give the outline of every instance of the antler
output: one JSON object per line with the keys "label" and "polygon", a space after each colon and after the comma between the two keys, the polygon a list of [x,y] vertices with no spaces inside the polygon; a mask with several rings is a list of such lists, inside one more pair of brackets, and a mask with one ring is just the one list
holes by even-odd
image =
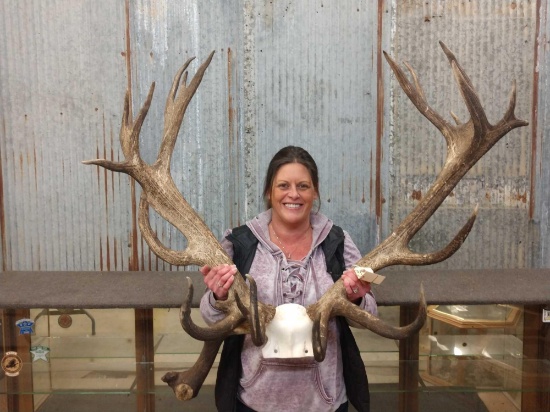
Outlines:
{"label": "antler", "polygon": [[[403,90],[415,106],[443,135],[447,143],[447,156],[446,161],[434,184],[413,210],[388,238],[357,262],[358,266],[370,267],[375,271],[394,265],[428,265],[440,262],[452,256],[460,247],[468,235],[474,223],[477,213],[477,207],[466,223],[450,243],[441,250],[430,253],[415,253],[410,250],[409,243],[414,236],[424,225],[462,178],[491,147],[510,131],[518,127],[525,126],[529,123],[516,118],[514,114],[516,98],[516,88],[513,84],[508,108],[502,119],[495,125],[490,124],[472,83],[452,52],[441,42],[439,42],[448,59],[462,96],[470,115],[469,121],[461,124],[453,114],[456,125],[452,125],[429,106],[415,72],[409,64],[404,63],[412,76],[412,83],[395,61],[384,52],[386,58]],[[371,322],[371,316],[358,308],[347,300],[343,281],[339,280],[319,301],[307,308],[308,314],[314,321],[315,328],[314,339],[314,351],[316,360],[323,360],[325,355],[328,320],[334,316],[344,316],[350,320],[363,325]],[[417,332],[422,326],[426,315],[424,295],[421,290],[420,309],[416,321],[404,328],[389,328],[382,324],[376,333],[396,340],[402,338],[404,334]]]}
{"label": "antler", "polygon": [[[175,75],[172,86],[166,101],[163,137],[157,159],[151,166],[143,161],[139,153],[139,135],[152,100],[155,84],[151,85],[147,98],[135,120],[130,119],[129,90],[125,94],[124,109],[120,134],[120,140],[125,159],[121,162],[115,162],[103,159],[89,160],[82,163],[98,165],[113,171],[126,173],[133,177],[142,187],[138,221],[143,236],[153,252],[162,259],[173,265],[209,265],[232,264],[231,260],[207,226],[179,192],[170,175],[170,162],[174,147],[186,109],[201,82],[202,78],[214,55],[214,51],[199,68],[189,84],[187,84],[187,68],[193,59],[189,59]],[[265,325],[274,317],[275,308],[258,302],[254,295],[251,300],[250,292],[242,276],[237,275],[226,302],[218,302],[218,308],[227,314],[226,318],[210,328],[200,328],[191,321],[189,303],[192,298],[193,289],[189,278],[188,296],[182,307],[181,316],[181,325],[191,336],[207,342],[193,368],[185,373],[168,373],[163,378],[174,390],[177,397],[183,400],[196,396],[211,367],[218,350],[224,338],[232,334],[252,333],[254,342],[258,345],[265,343]],[[149,219],[149,207],[154,208],[164,219],[172,224],[187,238],[188,244],[184,251],[174,251],[163,245],[151,227]]]}
{"label": "antler", "polygon": [[[139,224],[143,236],[155,254],[172,265],[216,265],[233,263],[207,226],[179,192],[170,175],[170,160],[186,109],[213,57],[213,52],[199,68],[188,86],[186,70],[192,59],[188,60],[176,74],[166,102],[163,138],[157,159],[153,165],[146,164],[139,155],[139,134],[151,103],[154,89],[154,82],[135,121],[130,118],[129,92],[126,92],[120,138],[125,161],[117,162],[100,159],[82,162],[104,167],[110,170],[129,174],[142,186],[139,215]],[[378,270],[384,267],[399,264],[419,265],[435,263],[447,258],[458,249],[473,225],[475,213],[451,243],[441,251],[429,254],[415,254],[408,249],[408,243],[443,201],[460,179],[491,146],[513,128],[528,124],[514,118],[515,86],[508,111],[502,120],[495,126],[489,124],[470,81],[450,51],[441,44],[450,61],[471,117],[470,122],[452,127],[428,106],[413,70],[408,66],[415,84],[410,83],[400,68],[386,55],[402,87],[418,109],[441,131],[447,140],[449,152],[445,166],[433,187],[391,236],[357,263]],[[237,273],[226,301],[219,301],[215,305],[227,315],[223,320],[207,328],[196,326],[190,317],[193,286],[188,278],[188,291],[180,312],[181,327],[194,338],[205,341],[203,349],[195,365],[186,372],[169,372],[162,379],[170,385],[180,400],[187,400],[197,395],[213,363],[223,339],[231,334],[250,334],[254,344],[261,347],[266,341],[265,327],[275,316],[275,307],[257,301],[254,280],[248,276],[250,290],[242,277]],[[400,339],[418,331],[424,322],[426,315],[426,305],[422,290],[419,317],[407,327],[397,328],[390,326],[347,301],[344,285],[340,279],[316,304],[307,307],[308,316],[314,320],[313,338],[315,359],[324,360],[328,322],[333,316],[344,316],[385,337]],[[150,226],[149,215],[150,206],[179,230],[189,240],[185,251],[174,251],[163,245]]]}

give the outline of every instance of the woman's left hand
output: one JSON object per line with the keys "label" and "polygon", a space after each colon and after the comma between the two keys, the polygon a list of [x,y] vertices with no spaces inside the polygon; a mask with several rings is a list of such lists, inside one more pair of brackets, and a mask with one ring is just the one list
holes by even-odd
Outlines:
{"label": "woman's left hand", "polygon": [[371,285],[369,282],[365,282],[358,279],[354,269],[350,268],[343,272],[342,277],[346,290],[348,300],[353,302],[363,297],[371,291]]}

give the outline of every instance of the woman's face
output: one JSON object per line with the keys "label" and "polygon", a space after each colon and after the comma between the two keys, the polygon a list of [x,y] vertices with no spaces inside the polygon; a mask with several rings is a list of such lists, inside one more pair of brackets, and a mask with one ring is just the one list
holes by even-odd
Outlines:
{"label": "woman's face", "polygon": [[309,217],[314,201],[318,196],[313,184],[309,171],[305,166],[299,163],[289,163],[280,167],[275,175],[269,196],[272,206],[272,219],[279,223],[291,226],[297,226],[305,222],[309,222]]}

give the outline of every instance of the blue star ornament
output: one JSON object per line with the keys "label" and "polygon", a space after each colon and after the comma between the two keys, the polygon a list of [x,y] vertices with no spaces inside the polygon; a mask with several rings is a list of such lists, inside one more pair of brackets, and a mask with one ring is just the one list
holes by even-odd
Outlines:
{"label": "blue star ornament", "polygon": [[20,335],[29,334],[33,334],[33,330],[34,322],[32,319],[25,318],[19,320],[15,322],[16,326],[20,329]]}

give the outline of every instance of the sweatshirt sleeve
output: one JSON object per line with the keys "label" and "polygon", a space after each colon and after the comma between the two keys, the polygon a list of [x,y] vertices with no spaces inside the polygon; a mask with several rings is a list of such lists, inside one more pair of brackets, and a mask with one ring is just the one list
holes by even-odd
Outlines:
{"label": "sweatshirt sleeve", "polygon": [[[345,239],[344,244],[344,257],[346,268],[351,268],[356,262],[360,260],[362,256],[359,250],[351,238],[348,232],[344,230]],[[365,310],[375,316],[379,315],[378,314],[377,305],[374,294],[371,289],[371,292],[367,293],[361,301],[360,305],[361,309]]]}
{"label": "sweatshirt sleeve", "polygon": [[[213,292],[207,288],[206,291],[202,297],[200,303],[200,311],[202,316],[204,320],[208,325],[212,325],[225,317],[224,313],[215,307],[216,300],[215,300]],[[228,255],[232,258],[233,256],[233,246],[231,242],[226,238],[231,232],[231,230],[228,230],[224,233],[223,238],[220,242],[221,245]]]}

